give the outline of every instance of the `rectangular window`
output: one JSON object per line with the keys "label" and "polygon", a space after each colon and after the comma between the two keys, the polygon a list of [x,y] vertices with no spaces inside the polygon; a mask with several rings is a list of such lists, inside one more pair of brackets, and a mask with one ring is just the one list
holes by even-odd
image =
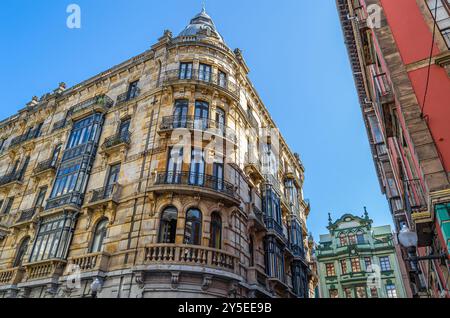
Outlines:
{"label": "rectangular window", "polygon": [[128,88],[127,95],[127,100],[131,100],[139,96],[139,90],[138,85],[139,81],[135,81],[131,83],[130,83]]}
{"label": "rectangular window", "polygon": [[205,171],[205,166],[204,155],[202,150],[195,147],[192,151],[191,163],[190,172],[190,176],[189,180],[191,185],[203,186],[205,177],[204,175]]}
{"label": "rectangular window", "polygon": [[371,287],[370,290],[371,298],[378,298],[378,291],[376,287]]}
{"label": "rectangular window", "polygon": [[6,139],[0,138],[0,152],[2,152],[5,140]]}
{"label": "rectangular window", "polygon": [[218,76],[218,85],[222,87],[226,87],[227,85],[227,77],[226,73],[225,73],[221,71],[219,71]]}
{"label": "rectangular window", "polygon": [[361,272],[361,268],[360,259],[358,258],[352,258],[351,261],[352,272],[354,273],[358,273]]}
{"label": "rectangular window", "polygon": [[365,268],[367,271],[372,265],[372,261],[370,257],[366,257],[364,258]]}
{"label": "rectangular window", "polygon": [[344,288],[344,293],[347,299],[348,298],[353,298],[353,292],[351,288]]}
{"label": "rectangular window", "polygon": [[[438,27],[443,37],[446,42],[448,47],[450,48],[450,4],[449,0],[427,0],[426,2],[429,8],[431,13],[435,19]],[[435,6],[437,2],[437,7]]]}
{"label": "rectangular window", "polygon": [[346,260],[342,260],[340,261],[341,265],[342,274],[346,274],[347,272],[347,264]]}
{"label": "rectangular window", "polygon": [[192,78],[192,74],[193,64],[191,63],[180,63],[180,68],[179,79],[183,80],[186,79],[190,79]]}
{"label": "rectangular window", "polygon": [[10,213],[14,202],[14,198],[12,197],[10,198],[8,198],[6,204],[4,211],[3,209],[3,214],[6,215]]}
{"label": "rectangular window", "polygon": [[131,121],[132,120],[129,119],[121,121],[119,128],[119,136],[123,138],[125,138],[129,136],[129,130]]}
{"label": "rectangular window", "polygon": [[176,184],[181,182],[181,174],[183,162],[183,147],[179,147],[175,148],[170,148],[169,151],[169,157],[167,163],[167,167],[166,172],[167,170],[166,178],[165,182],[169,184]]}
{"label": "rectangular window", "polygon": [[391,271],[391,267],[390,260],[388,256],[384,257],[380,257],[380,263],[381,271]]}
{"label": "rectangular window", "polygon": [[2,213],[2,209],[4,201],[5,200],[0,200],[0,215]]}
{"label": "rectangular window", "polygon": [[356,289],[356,294],[357,298],[367,298],[367,294],[366,287],[364,286],[357,286]]}
{"label": "rectangular window", "polygon": [[109,172],[106,182],[105,193],[105,198],[106,198],[110,197],[115,186],[118,180],[121,166],[120,164],[116,164],[116,165],[111,166]]}
{"label": "rectangular window", "polygon": [[279,244],[275,240],[269,239],[264,242],[266,255],[265,256],[266,268],[266,272],[269,277],[274,277],[278,279],[283,282],[285,281],[284,262],[284,256],[283,251]]}
{"label": "rectangular window", "polygon": [[55,167],[58,161],[60,153],[62,148],[62,144],[60,144],[55,147],[55,148],[52,155],[52,161],[51,163],[53,167]]}
{"label": "rectangular window", "polygon": [[212,69],[210,65],[204,64],[200,64],[199,67],[199,80],[202,81],[209,82],[211,81],[211,77]]}
{"label": "rectangular window", "polygon": [[326,265],[326,269],[327,277],[329,277],[336,276],[335,267],[333,263],[327,263]]}
{"label": "rectangular window", "polygon": [[87,143],[91,141],[97,141],[101,124],[101,114],[97,114],[81,120],[75,123],[71,132],[67,146],[67,149],[75,148],[76,147]]}
{"label": "rectangular window", "polygon": [[329,292],[330,298],[339,298],[339,294],[337,289],[330,289]]}
{"label": "rectangular window", "polygon": [[54,198],[65,194],[70,193],[76,190],[77,182],[79,178],[80,170],[80,164],[78,163],[68,165],[66,166],[62,166],[58,171],[55,183],[54,184],[52,193],[50,198]]}
{"label": "rectangular window", "polygon": [[45,198],[47,191],[47,187],[44,187],[40,189],[37,197],[35,203],[35,207],[38,208],[43,207]]}
{"label": "rectangular window", "polygon": [[386,290],[388,299],[389,298],[397,298],[397,293],[395,285],[391,284],[387,284],[389,285],[386,285]]}

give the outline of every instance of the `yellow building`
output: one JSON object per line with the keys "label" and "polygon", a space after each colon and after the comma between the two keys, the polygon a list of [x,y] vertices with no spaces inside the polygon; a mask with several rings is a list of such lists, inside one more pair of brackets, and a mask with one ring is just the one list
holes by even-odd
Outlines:
{"label": "yellow building", "polygon": [[147,51],[68,90],[62,82],[56,90],[32,101],[15,115],[0,123],[0,297],[125,297],[312,297],[315,287],[309,269],[310,247],[307,243],[306,220],[310,207],[303,197],[304,169],[298,155],[291,152],[247,76],[249,71],[240,50],[230,50],[203,9],[176,38],[168,31]]}

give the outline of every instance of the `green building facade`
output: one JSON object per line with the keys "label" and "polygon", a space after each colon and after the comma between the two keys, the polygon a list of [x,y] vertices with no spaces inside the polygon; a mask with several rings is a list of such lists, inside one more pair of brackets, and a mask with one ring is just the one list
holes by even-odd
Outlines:
{"label": "green building facade", "polygon": [[344,215],[333,223],[330,214],[329,219],[328,234],[322,235],[316,252],[317,256],[321,292],[322,298],[405,298],[406,296],[396,252],[393,234],[389,225],[385,226],[373,227],[372,222],[366,210],[364,216],[360,217],[349,214]]}

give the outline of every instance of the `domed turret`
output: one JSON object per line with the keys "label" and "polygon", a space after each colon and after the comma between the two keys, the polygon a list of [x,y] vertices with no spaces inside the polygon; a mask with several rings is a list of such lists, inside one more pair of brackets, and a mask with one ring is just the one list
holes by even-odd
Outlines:
{"label": "domed turret", "polygon": [[220,34],[217,30],[214,23],[212,19],[206,12],[205,8],[203,7],[202,11],[198,14],[191,20],[189,25],[179,34],[179,37],[185,37],[201,35],[206,36],[212,36],[218,39],[223,43],[223,39]]}

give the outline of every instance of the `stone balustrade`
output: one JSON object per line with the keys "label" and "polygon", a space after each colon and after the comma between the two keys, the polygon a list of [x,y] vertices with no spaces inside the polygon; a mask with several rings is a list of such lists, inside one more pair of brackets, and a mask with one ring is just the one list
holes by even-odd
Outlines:
{"label": "stone balustrade", "polygon": [[80,256],[73,257],[69,258],[68,263],[68,269],[73,268],[72,266],[75,266],[81,270],[81,272],[96,271],[107,271],[109,263],[110,255],[104,252],[98,252],[96,253],[92,253]]}
{"label": "stone balustrade", "polygon": [[47,260],[33,263],[26,264],[24,265],[26,272],[26,281],[41,279],[51,278],[61,276],[64,270],[64,268],[67,262],[64,260],[56,259],[51,260]]}
{"label": "stone balustrade", "polygon": [[230,253],[220,250],[199,246],[176,244],[155,244],[148,246],[145,250],[145,264],[169,264],[190,265],[215,268],[231,272],[235,272],[237,262],[238,258]]}
{"label": "stone balustrade", "polygon": [[13,268],[0,271],[0,285],[15,285],[21,281],[23,277],[24,272],[24,268],[20,267],[17,267]]}

